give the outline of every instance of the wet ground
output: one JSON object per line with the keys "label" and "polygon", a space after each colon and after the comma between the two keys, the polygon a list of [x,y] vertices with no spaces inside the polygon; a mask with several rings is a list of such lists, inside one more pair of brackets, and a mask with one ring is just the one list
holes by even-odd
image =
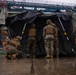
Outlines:
{"label": "wet ground", "polygon": [[57,58],[51,59],[47,59],[47,60],[44,58],[34,58],[33,61],[29,58],[26,59],[26,58],[18,60],[8,60],[3,56],[1,56],[0,59],[0,75],[76,75],[76,58],[74,57],[59,58],[58,60]]}

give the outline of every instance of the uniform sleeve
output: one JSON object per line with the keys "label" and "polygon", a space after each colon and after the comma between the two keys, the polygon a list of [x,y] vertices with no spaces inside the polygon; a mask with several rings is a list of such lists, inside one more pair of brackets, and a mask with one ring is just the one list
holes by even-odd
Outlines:
{"label": "uniform sleeve", "polygon": [[58,29],[56,27],[55,32],[55,37],[59,36],[58,35]]}
{"label": "uniform sleeve", "polygon": [[55,37],[59,36],[58,35],[58,30],[56,26],[54,27],[55,33]]}
{"label": "uniform sleeve", "polygon": [[43,39],[45,36],[45,32],[46,28],[44,26],[43,31]]}

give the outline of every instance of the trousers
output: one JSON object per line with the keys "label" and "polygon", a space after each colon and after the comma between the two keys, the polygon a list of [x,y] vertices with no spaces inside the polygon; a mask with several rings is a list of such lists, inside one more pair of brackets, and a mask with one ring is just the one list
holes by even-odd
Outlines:
{"label": "trousers", "polygon": [[46,56],[49,57],[53,57],[54,45],[54,40],[53,36],[51,37],[49,37],[45,38],[45,46]]}

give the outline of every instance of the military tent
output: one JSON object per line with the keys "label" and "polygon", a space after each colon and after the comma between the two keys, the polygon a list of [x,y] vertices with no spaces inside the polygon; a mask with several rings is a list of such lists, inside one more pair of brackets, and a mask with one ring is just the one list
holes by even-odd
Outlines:
{"label": "military tent", "polygon": [[[66,56],[66,55],[71,56],[76,54],[76,51],[74,45],[74,41],[72,33],[73,34],[72,16],[73,15],[65,14],[67,13],[62,13],[58,12],[60,13],[55,12],[55,13],[46,14],[40,11],[39,11],[28,10],[24,12],[14,16],[10,17],[9,16],[6,20],[6,26],[9,28],[10,32],[10,37],[14,37],[18,35],[22,36],[21,45],[21,51],[22,49],[23,53],[26,53],[27,41],[28,40],[27,31],[29,27],[31,24],[32,23],[34,23],[36,27],[37,31],[37,35],[36,37],[37,41],[37,45],[36,54],[38,56],[44,56],[46,55],[44,46],[43,35],[43,28],[46,24],[46,20],[49,19],[51,19],[52,22],[55,23],[55,24],[58,28],[59,29],[58,33],[58,37],[59,43],[58,42],[59,48],[59,55]],[[54,55],[56,55],[56,50],[54,50]],[[22,30],[24,33],[25,34],[22,34]],[[67,35],[64,34],[66,33]]]}

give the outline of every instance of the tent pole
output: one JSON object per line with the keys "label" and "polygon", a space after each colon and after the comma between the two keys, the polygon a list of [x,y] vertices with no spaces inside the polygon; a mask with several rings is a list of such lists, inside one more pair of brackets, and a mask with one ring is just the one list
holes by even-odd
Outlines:
{"label": "tent pole", "polygon": [[26,23],[25,23],[22,31],[22,35],[23,35],[26,27]]}
{"label": "tent pole", "polygon": [[[59,17],[58,18],[58,19],[62,28],[64,32],[65,37],[66,35],[67,40],[69,40],[70,41],[68,36],[67,35],[67,34],[64,27],[63,26],[63,25]],[[74,52],[74,49],[72,47],[72,52]]]}

